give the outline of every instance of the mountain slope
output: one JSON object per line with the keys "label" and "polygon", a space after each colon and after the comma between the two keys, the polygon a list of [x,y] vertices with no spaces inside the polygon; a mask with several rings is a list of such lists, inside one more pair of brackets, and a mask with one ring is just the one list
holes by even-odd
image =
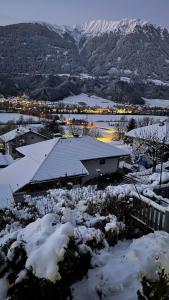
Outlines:
{"label": "mountain slope", "polygon": [[27,23],[4,26],[0,26],[0,72],[3,73],[55,74],[62,73],[87,73],[98,76],[105,75],[110,75],[119,76],[128,74],[129,75],[133,74],[156,79],[169,80],[169,33],[166,29],[162,29],[144,21],[136,20],[128,20],[126,19],[118,22],[110,21],[94,21],[72,28],[64,26],[54,26],[44,23]]}
{"label": "mountain slope", "polygon": [[[25,92],[35,99],[42,99],[45,89],[51,99],[59,99],[72,94],[77,94],[81,92],[94,94],[111,99],[121,101],[135,101],[143,96],[149,98],[169,98],[169,34],[168,30],[153,25],[147,22],[139,20],[129,20],[125,19],[120,21],[92,21],[75,27],[61,26],[55,26],[45,23],[24,23],[6,26],[0,26],[0,93],[7,96]],[[155,82],[162,82],[162,85],[156,85]],[[80,73],[87,74],[78,77]]]}

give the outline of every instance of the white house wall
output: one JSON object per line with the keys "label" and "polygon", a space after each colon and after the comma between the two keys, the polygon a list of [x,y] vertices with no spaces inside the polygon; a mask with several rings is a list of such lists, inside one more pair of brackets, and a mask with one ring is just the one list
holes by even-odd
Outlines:
{"label": "white house wall", "polygon": [[83,183],[93,178],[98,176],[98,170],[100,170],[102,174],[110,174],[116,172],[118,168],[119,162],[119,158],[105,158],[105,164],[100,164],[101,159],[88,160],[82,161],[83,164],[88,171],[89,173],[89,175],[84,178],[83,179]]}

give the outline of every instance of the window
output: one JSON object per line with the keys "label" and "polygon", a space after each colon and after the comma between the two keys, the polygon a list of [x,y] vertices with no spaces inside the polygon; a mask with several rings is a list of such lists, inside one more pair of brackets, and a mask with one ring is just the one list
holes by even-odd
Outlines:
{"label": "window", "polygon": [[105,163],[105,159],[101,159],[100,161],[100,165],[106,164]]}

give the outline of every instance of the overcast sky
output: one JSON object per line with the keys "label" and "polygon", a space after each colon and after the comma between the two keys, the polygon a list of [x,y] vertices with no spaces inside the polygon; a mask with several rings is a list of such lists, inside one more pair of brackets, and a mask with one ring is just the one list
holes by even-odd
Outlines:
{"label": "overcast sky", "polygon": [[0,25],[15,23],[26,21],[43,21],[55,24],[60,24],[70,25],[79,24],[91,20],[103,19],[110,20],[118,20],[124,18],[140,18],[159,25],[165,26],[169,28],[169,0],[0,0]]}

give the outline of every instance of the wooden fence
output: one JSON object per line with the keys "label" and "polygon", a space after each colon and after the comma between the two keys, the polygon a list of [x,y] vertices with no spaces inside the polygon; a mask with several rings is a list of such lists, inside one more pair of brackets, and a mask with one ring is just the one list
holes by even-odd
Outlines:
{"label": "wooden fence", "polygon": [[153,231],[158,230],[163,230],[169,232],[169,212],[166,207],[164,207],[145,197],[141,195],[140,197],[133,197],[133,201],[134,207],[131,216],[133,218],[139,223],[145,226],[149,229]]}

